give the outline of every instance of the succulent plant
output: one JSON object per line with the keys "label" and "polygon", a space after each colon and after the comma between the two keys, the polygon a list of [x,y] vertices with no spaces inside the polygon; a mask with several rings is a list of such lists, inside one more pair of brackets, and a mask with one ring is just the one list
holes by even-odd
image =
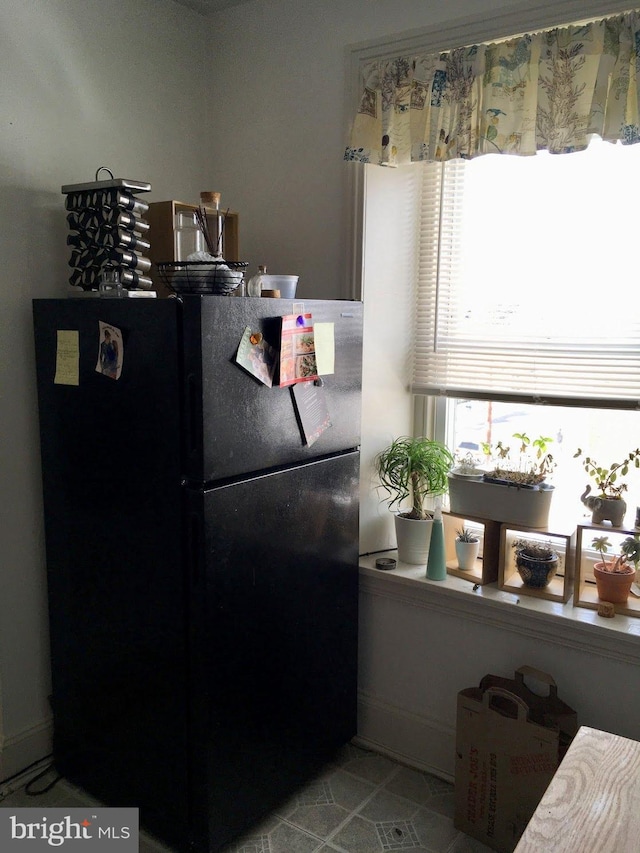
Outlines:
{"label": "succulent plant", "polygon": [[472,530],[468,528],[463,528],[456,530],[458,541],[465,542],[474,543],[479,541],[478,535]]}
{"label": "succulent plant", "polygon": [[628,572],[630,568],[629,563],[633,563],[636,570],[640,561],[640,540],[639,536],[629,536],[624,539],[620,546],[620,553],[614,558],[608,561],[605,556],[608,552],[612,544],[606,536],[595,537],[592,541],[592,547],[600,553],[602,565],[602,570],[613,573],[624,573]]}
{"label": "succulent plant", "polygon": [[558,556],[556,551],[552,548],[550,544],[541,541],[521,539],[517,539],[512,542],[512,547],[515,549],[517,554],[520,553],[534,559],[541,560],[550,560]]}

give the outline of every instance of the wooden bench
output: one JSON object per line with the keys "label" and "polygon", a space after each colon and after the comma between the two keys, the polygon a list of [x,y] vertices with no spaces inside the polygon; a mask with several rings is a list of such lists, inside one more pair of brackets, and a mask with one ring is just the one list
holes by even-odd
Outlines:
{"label": "wooden bench", "polygon": [[532,817],[516,848],[515,853],[628,853],[640,852],[640,742],[584,726],[578,732]]}

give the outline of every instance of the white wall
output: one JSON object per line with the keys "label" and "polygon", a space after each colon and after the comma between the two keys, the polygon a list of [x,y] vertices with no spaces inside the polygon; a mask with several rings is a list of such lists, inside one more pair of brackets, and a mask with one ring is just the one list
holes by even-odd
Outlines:
{"label": "white wall", "polygon": [[396,437],[411,434],[413,410],[410,389],[412,340],[411,336],[413,299],[417,257],[413,218],[418,202],[419,182],[414,168],[387,169],[365,165],[363,284],[365,338],[363,352],[363,384],[360,515],[360,553],[364,554],[396,547],[393,517],[375,474],[374,457]]}

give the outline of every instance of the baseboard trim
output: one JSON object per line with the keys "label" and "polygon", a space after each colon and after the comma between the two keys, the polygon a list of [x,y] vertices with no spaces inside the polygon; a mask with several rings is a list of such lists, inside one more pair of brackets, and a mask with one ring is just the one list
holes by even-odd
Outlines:
{"label": "baseboard trim", "polygon": [[361,745],[386,755],[399,762],[431,774],[450,782],[454,782],[455,762],[455,729],[443,722],[408,710],[361,690],[358,693],[358,732],[356,741]]}
{"label": "baseboard trim", "polygon": [[52,752],[53,729],[53,720],[49,718],[39,723],[13,735],[5,736],[0,754],[0,780],[8,779],[36,762],[41,760]]}

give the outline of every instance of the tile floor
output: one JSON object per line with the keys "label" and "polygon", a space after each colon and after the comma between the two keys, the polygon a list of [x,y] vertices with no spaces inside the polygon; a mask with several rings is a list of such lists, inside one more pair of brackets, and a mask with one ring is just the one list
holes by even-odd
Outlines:
{"label": "tile floor", "polygon": [[[406,767],[376,753],[349,744],[321,774],[268,817],[264,822],[226,848],[224,853],[358,853],[384,853],[395,851],[410,851],[428,853],[485,853],[489,848],[455,829],[453,822],[454,805],[453,786],[435,777]],[[65,780],[61,780],[48,792],[36,798],[19,789],[0,802],[1,807],[21,806],[72,807],[99,804]],[[140,853],[173,853],[148,835],[141,833]]]}

